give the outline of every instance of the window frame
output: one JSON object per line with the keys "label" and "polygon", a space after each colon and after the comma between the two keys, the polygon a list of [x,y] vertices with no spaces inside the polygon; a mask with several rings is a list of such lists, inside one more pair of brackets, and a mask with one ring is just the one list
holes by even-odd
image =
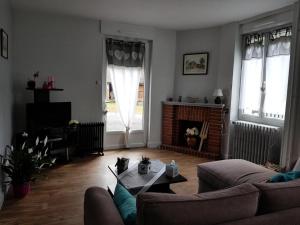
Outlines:
{"label": "window frame", "polygon": [[[263,124],[267,125],[283,127],[284,125],[285,118],[281,119],[271,118],[264,116],[263,111],[264,104],[265,100],[266,68],[267,51],[270,41],[270,32],[290,27],[291,27],[292,30],[292,24],[285,24],[285,25],[278,27],[274,27],[269,29],[256,32],[256,33],[264,35],[264,39],[263,54],[262,63],[263,67],[262,76],[260,89],[261,89],[260,93],[260,97],[261,101],[260,100],[259,116],[252,115],[244,113],[241,112],[240,108],[239,106],[238,109],[238,116],[239,120]],[[241,68],[240,77],[240,86],[239,95],[240,97],[242,92],[241,87],[241,83],[243,79],[243,74]],[[241,38],[242,38],[241,44],[242,43],[241,50],[243,53],[245,46],[244,48],[244,44],[243,35]],[[240,107],[241,101],[240,103],[241,99],[239,99],[239,105]],[[242,69],[242,64],[243,60],[241,60],[241,67]],[[289,70],[288,76],[290,76],[290,72]],[[248,34],[243,34],[246,35]]]}

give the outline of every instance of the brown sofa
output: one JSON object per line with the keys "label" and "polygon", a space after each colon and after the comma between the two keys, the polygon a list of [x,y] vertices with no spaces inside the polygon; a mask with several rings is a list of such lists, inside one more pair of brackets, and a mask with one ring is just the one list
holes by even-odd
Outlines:
{"label": "brown sofa", "polygon": [[[258,170],[262,169],[261,173],[256,171],[261,183],[256,182],[253,176],[249,173],[245,174],[244,179],[235,179],[236,176],[228,176],[228,180],[224,180],[218,177],[218,169],[213,170],[213,165],[209,163],[210,172],[215,172],[210,181],[217,184],[217,189],[215,185],[210,185],[210,188],[220,190],[191,195],[180,195],[157,193],[145,193],[137,196],[137,225],[252,225],[256,224],[261,225],[300,225],[300,179],[294,181],[283,183],[266,183],[262,182],[263,173],[267,172],[274,173],[252,165]],[[85,225],[123,225],[123,222],[118,211],[113,202],[113,200],[106,190],[98,187],[92,187],[87,190],[85,195],[84,210],[84,219]],[[248,162],[240,161],[239,162],[231,161],[232,166],[241,166],[240,163],[244,163],[251,166]],[[245,177],[249,174],[254,185],[246,182],[251,180]],[[225,161],[217,161],[227,165]],[[241,174],[246,170],[240,169]],[[218,186],[223,182],[224,187]],[[237,185],[229,183],[235,181]],[[206,178],[204,182],[208,182]]]}
{"label": "brown sofa", "polygon": [[277,172],[271,170],[245,160],[237,159],[230,159],[228,160],[223,160],[204,163],[197,166],[198,179],[199,183],[198,188],[198,193],[209,191],[217,190],[231,187],[236,186],[243,183],[258,183],[265,182],[271,177],[277,174]]}

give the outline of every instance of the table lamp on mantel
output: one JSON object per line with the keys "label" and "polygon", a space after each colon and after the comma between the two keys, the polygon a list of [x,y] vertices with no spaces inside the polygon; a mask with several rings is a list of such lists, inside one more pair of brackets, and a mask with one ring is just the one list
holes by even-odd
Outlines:
{"label": "table lamp on mantel", "polygon": [[221,104],[222,103],[221,98],[222,96],[223,98],[223,94],[222,89],[215,89],[213,93],[213,96],[216,97],[215,100],[215,104]]}

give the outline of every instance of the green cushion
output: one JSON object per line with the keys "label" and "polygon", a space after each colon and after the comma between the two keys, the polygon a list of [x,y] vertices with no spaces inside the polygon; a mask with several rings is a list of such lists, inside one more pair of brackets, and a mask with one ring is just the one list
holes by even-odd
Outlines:
{"label": "green cushion", "polygon": [[278,182],[285,182],[293,180],[300,178],[300,171],[289,171],[291,172],[284,173],[280,173],[270,178],[269,182],[273,183]]}
{"label": "green cushion", "polygon": [[116,186],[113,199],[114,199],[114,202],[117,207],[122,218],[125,224],[126,225],[135,225],[136,223],[136,216],[137,212],[136,207],[136,198],[129,193],[123,186],[118,183]]}

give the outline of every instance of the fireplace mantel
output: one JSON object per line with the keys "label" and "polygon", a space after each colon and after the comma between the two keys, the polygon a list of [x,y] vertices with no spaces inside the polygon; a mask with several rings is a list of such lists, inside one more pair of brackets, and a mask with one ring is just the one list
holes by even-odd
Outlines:
{"label": "fireplace mantel", "polygon": [[[221,144],[223,129],[225,110],[225,105],[221,104],[188,103],[184,102],[171,102],[163,102],[162,131],[162,148],[164,149],[173,150],[177,151],[210,158],[219,158],[221,154]],[[194,149],[190,149],[182,144],[179,140],[183,138],[182,132],[181,128],[182,121],[188,121],[200,123],[207,122],[209,123],[208,137],[205,141],[204,149],[199,152]]]}
{"label": "fireplace mantel", "polygon": [[166,105],[183,106],[195,106],[207,108],[224,108],[225,106],[224,104],[220,104],[206,103],[197,103],[181,102],[166,101],[162,103]]}

